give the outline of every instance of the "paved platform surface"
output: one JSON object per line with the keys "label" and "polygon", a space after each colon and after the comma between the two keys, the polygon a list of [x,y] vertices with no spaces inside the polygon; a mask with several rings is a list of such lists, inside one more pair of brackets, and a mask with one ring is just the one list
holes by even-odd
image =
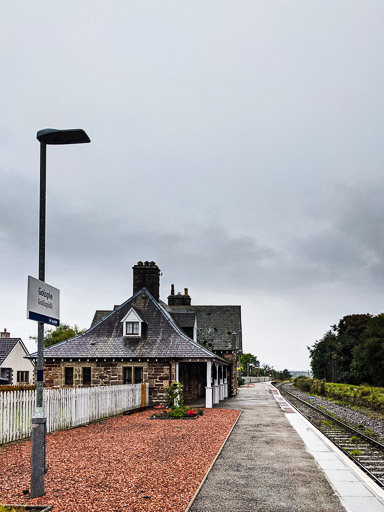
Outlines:
{"label": "paved platform surface", "polygon": [[248,388],[241,388],[237,397],[228,399],[219,407],[244,410],[229,439],[204,483],[196,499],[191,507],[189,512],[346,512],[384,512],[383,492],[375,490],[363,474],[356,473],[346,457],[333,449],[313,427],[297,413],[266,383],[258,383]]}

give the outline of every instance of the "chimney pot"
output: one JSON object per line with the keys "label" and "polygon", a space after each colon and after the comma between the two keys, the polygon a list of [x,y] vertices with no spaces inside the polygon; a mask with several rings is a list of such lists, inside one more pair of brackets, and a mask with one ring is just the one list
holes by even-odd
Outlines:
{"label": "chimney pot", "polygon": [[188,293],[188,288],[184,288],[184,294],[180,293],[179,291],[176,295],[175,293],[175,289],[173,283],[171,286],[171,293],[168,297],[168,305],[171,306],[190,306],[191,304],[191,299]]}
{"label": "chimney pot", "polygon": [[160,278],[160,270],[157,265],[153,262],[149,263],[147,260],[144,264],[140,260],[137,265],[133,266],[133,294],[134,294],[144,287],[148,289],[148,290],[156,300],[159,300]]}

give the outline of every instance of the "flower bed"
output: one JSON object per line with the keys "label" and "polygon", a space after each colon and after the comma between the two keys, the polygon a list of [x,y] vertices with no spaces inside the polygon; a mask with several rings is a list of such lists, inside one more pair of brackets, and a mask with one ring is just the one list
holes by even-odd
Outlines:
{"label": "flower bed", "polygon": [[177,408],[166,408],[159,411],[156,411],[151,415],[149,419],[159,419],[163,420],[168,419],[196,419],[204,413],[203,409],[199,408],[194,408],[190,409],[183,407]]}

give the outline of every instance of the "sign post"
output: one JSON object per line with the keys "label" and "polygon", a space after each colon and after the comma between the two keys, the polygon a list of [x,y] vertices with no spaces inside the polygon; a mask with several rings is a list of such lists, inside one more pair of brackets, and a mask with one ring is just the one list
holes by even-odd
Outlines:
{"label": "sign post", "polygon": [[28,296],[28,318],[38,321],[37,379],[36,384],[36,408],[32,418],[32,443],[31,466],[31,490],[30,497],[36,497],[43,496],[45,488],[44,475],[46,468],[45,462],[46,440],[46,417],[43,407],[43,380],[44,358],[44,323],[59,326],[59,291],[45,283],[45,242],[46,220],[46,145],[61,145],[89,143],[90,139],[83,129],[60,130],[47,128],[38,131],[36,136],[40,143],[40,190],[39,213],[39,281],[29,277]]}
{"label": "sign post", "polygon": [[27,311],[27,318],[33,320],[55,326],[60,326],[60,290],[28,275],[28,288]]}

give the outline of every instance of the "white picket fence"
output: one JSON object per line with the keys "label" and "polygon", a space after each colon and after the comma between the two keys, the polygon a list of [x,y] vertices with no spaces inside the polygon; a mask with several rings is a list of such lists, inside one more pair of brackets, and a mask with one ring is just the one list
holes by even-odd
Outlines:
{"label": "white picket fence", "polygon": [[[131,385],[122,385],[98,387],[52,389],[46,388],[43,393],[44,407],[47,418],[47,432],[74,427],[102,418],[107,417],[140,407],[149,403],[148,383],[143,385],[146,386],[144,404],[142,400],[142,384],[135,384]],[[18,391],[0,392],[0,444],[17,440],[31,436],[32,422],[32,416],[36,402],[36,390],[20,390]]]}

